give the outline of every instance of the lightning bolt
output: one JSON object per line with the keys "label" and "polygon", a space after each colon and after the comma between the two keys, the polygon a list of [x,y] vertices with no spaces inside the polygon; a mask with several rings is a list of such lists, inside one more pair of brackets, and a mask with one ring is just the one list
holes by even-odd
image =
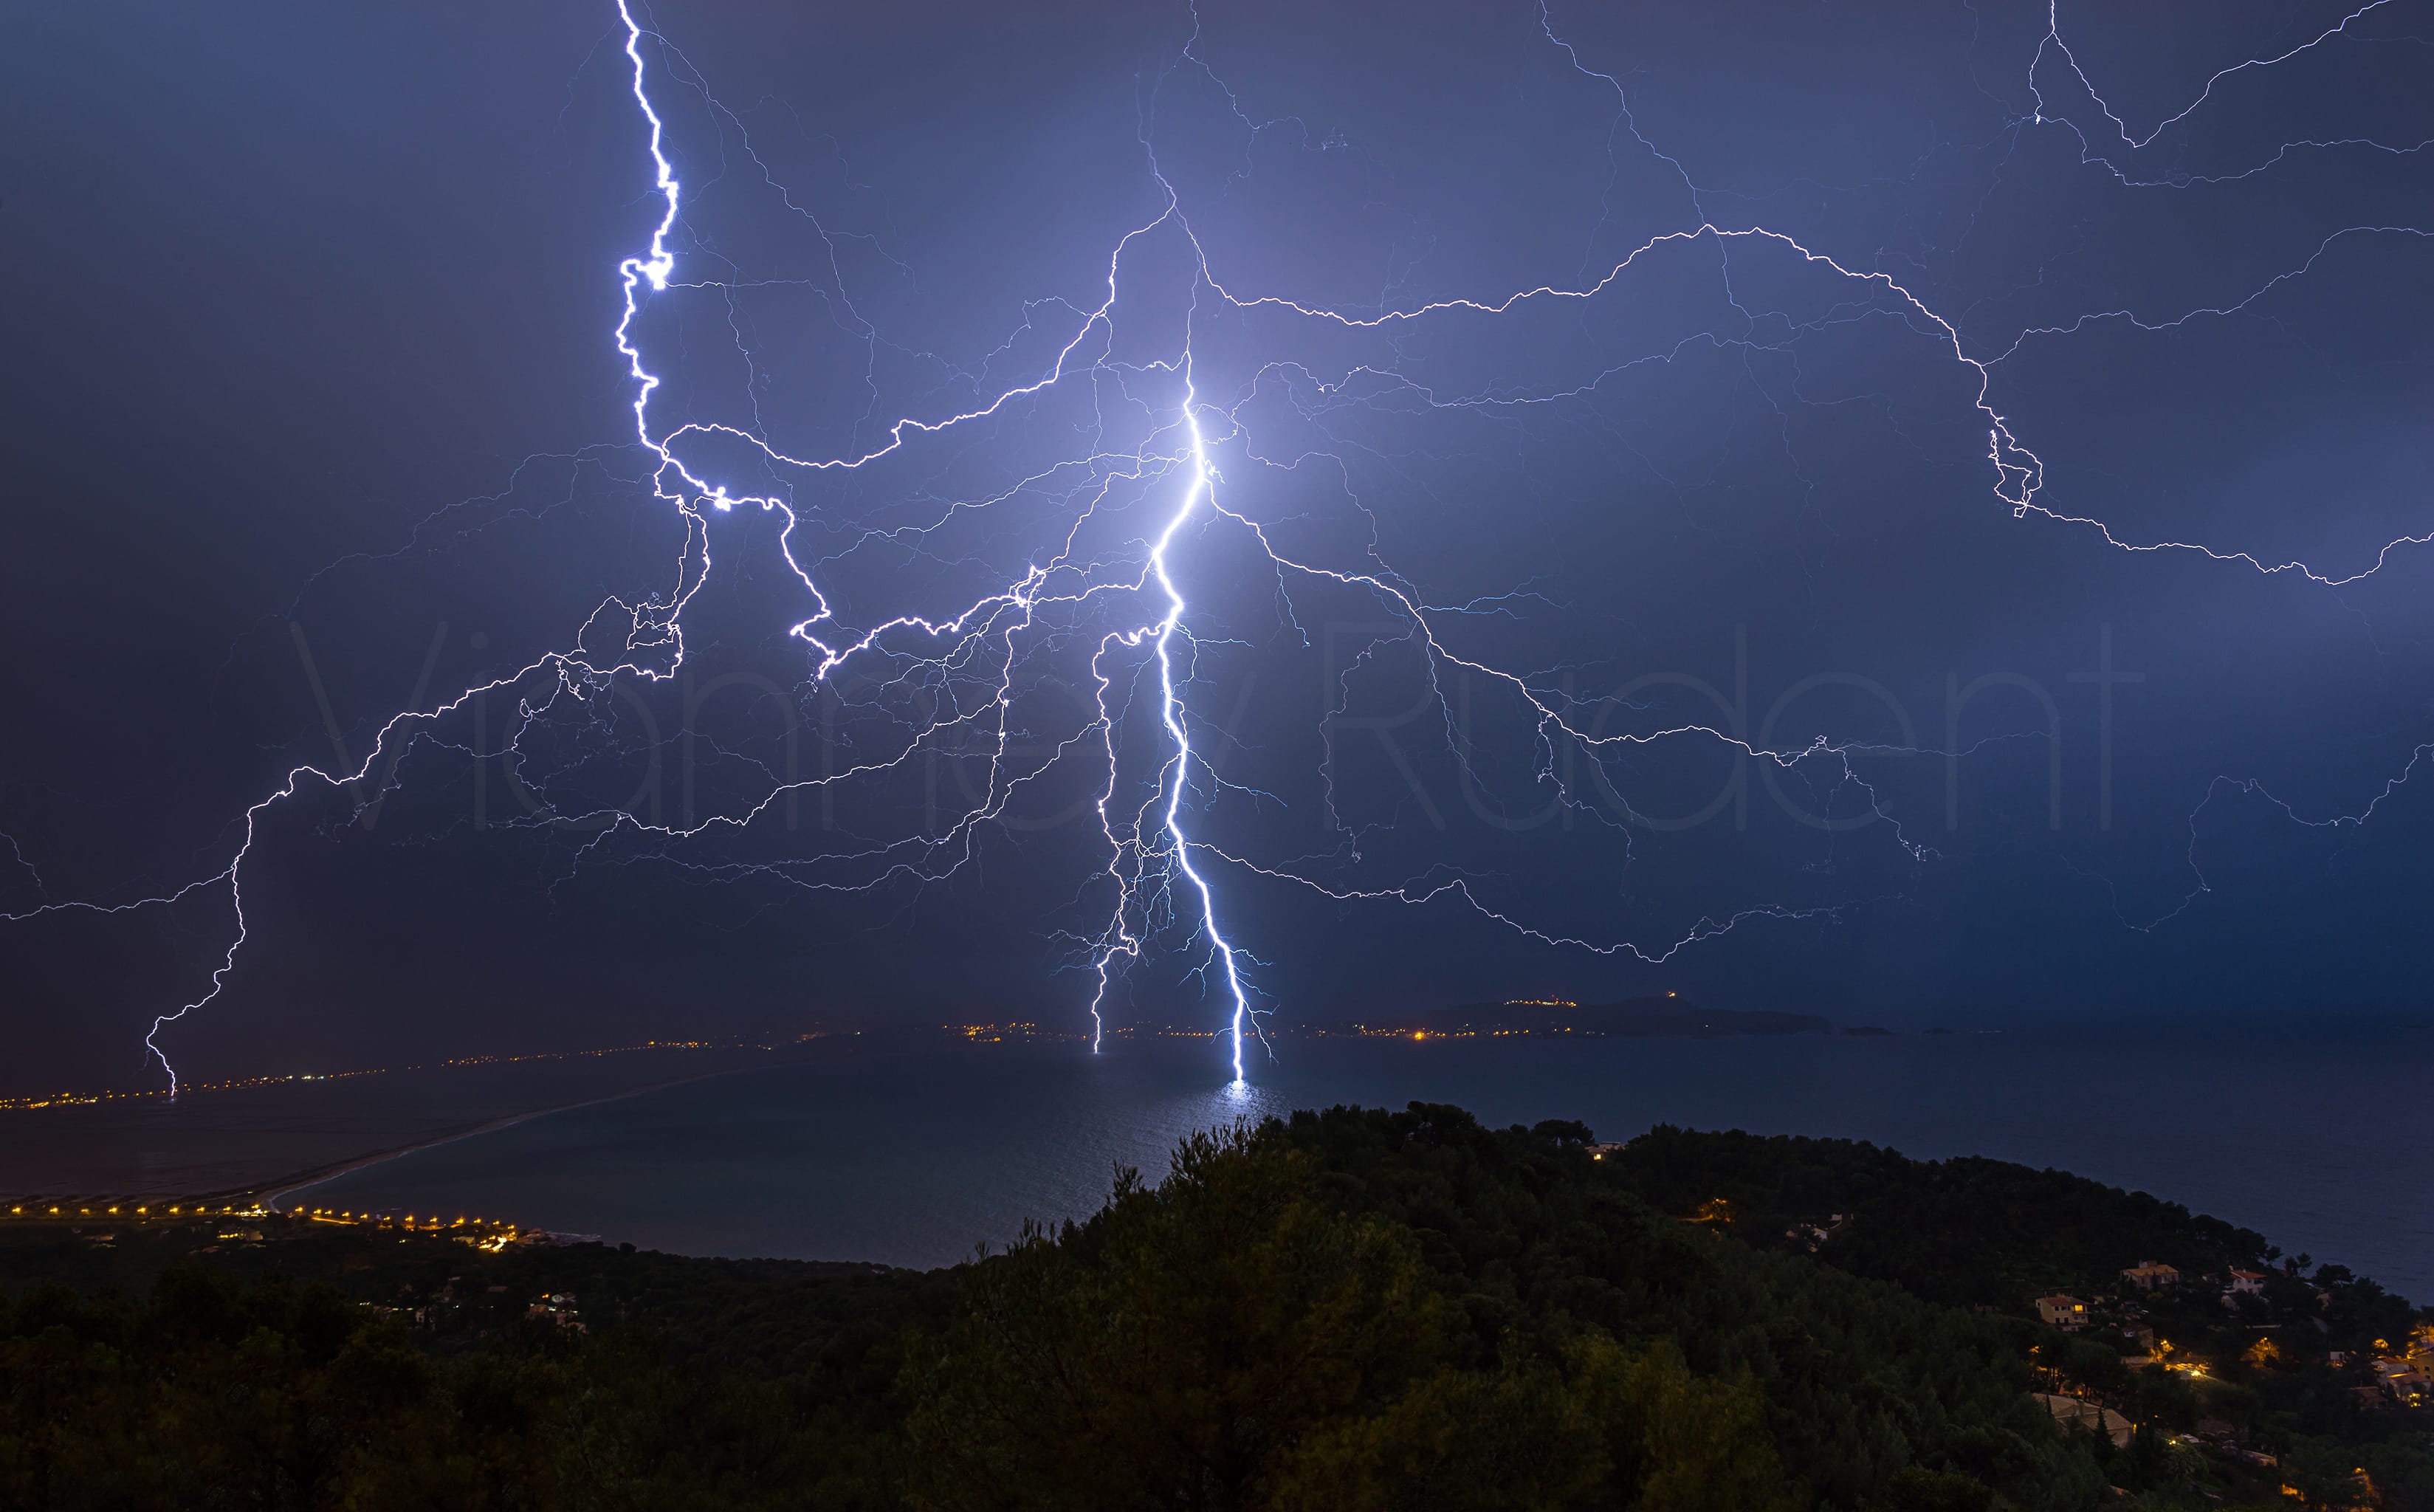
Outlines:
{"label": "lightning bolt", "polygon": [[[384,724],[360,765],[299,765],[244,814],[243,834],[225,868],[163,894],[118,903],[51,900],[0,919],[164,906],[225,886],[235,929],[203,993],[154,1021],[145,1041],[176,1089],[161,1032],[220,996],[249,936],[242,882],[266,812],[314,786],[348,794],[360,806],[398,781],[398,752],[420,740],[477,761],[523,759],[527,737],[567,705],[588,712],[618,681],[662,684],[687,663],[685,616],[711,574],[714,522],[741,511],[774,517],[778,550],[810,610],[786,627],[807,653],[806,684],[836,691],[863,666],[879,694],[924,694],[894,749],[807,780],[790,774],[740,811],[671,825],[610,805],[546,816],[597,825],[576,862],[608,860],[612,838],[631,837],[648,857],[711,880],[764,879],[814,892],[941,882],[973,863],[977,834],[1063,763],[1089,760],[1103,867],[1081,885],[1106,895],[1095,932],[1069,938],[1088,977],[1095,1048],[1120,974],[1176,928],[1199,956],[1193,973],[1220,1003],[1236,1082],[1264,1014],[1253,957],[1223,921],[1218,879],[1252,876],[1341,902],[1459,903],[1493,925],[1540,944],[1658,962],[1751,921],[1831,919],[1851,905],[1759,905],[1702,917],[1672,939],[1598,938],[1534,923],[1483,895],[1480,878],[1439,871],[1378,886],[1328,881],[1317,858],[1266,861],[1209,838],[1202,816],[1226,783],[1191,701],[1202,648],[1178,563],[1194,534],[1223,529],[1254,544],[1275,573],[1282,603],[1299,583],[1367,595],[1410,630],[1456,762],[1471,770],[1441,679],[1456,672],[1502,690],[1531,725],[1535,780],[1573,811],[1603,819],[1556,757],[1575,753],[1595,769],[1631,750],[1686,742],[1723,749],[1852,792],[1912,864],[1936,854],[1910,836],[1853,763],[1884,754],[1963,756],[1973,751],[1824,738],[1775,747],[1706,722],[1606,733],[1545,674],[1514,671],[1464,649],[1453,625],[1475,613],[1508,613],[1527,593],[1440,606],[1377,557],[1352,569],[1290,551],[1252,511],[1229,504],[1219,456],[1280,467],[1254,445],[1249,407],[1266,386],[1314,396],[1298,414],[1321,429],[1319,405],[1406,403],[1432,411],[1507,415],[1561,404],[1642,365],[1666,365],[1696,343],[1767,351],[1757,335],[1711,332],[1616,362],[1582,384],[1437,392],[1388,363],[1321,373],[1299,360],[1266,360],[1236,392],[1203,393],[1196,344],[1204,313],[1276,316],[1307,330],[1382,335],[1448,320],[1500,321],[1533,309],[1613,300],[1633,273],[1670,258],[1713,256],[1728,285],[1734,257],[1763,257],[1830,277],[1849,299],[1812,320],[1774,312],[1792,335],[1860,318],[1893,320],[1921,336],[1964,379],[1995,498],[2014,517],[2079,527],[2123,553],[2178,552],[2337,588],[2369,577],[2434,531],[2394,538],[2365,565],[2323,568],[2200,541],[2129,540],[2101,520],[2044,503],[2048,472],[1998,404],[2002,365],[2027,346],[2117,321],[2151,333],[2241,314],[2354,238],[2429,238],[2413,225],[2349,226],[2238,301],[2161,313],[2113,308],[1982,341],[1889,273],[1840,260],[1776,230],[1718,219],[1684,164],[1643,135],[1620,77],[1592,68],[1541,6],[1540,29],[1577,72],[1612,89],[1616,112],[1608,151],[1623,133],[1681,176],[1692,216],[1573,282],[1353,311],[1223,280],[1142,129],[1147,172],[1164,202],[1108,249],[1103,295],[1094,306],[1041,300],[994,358],[1063,309],[1071,331],[1030,382],[973,385],[971,402],[944,414],[876,421],[827,455],[797,455],[775,444],[753,387],[753,424],[654,416],[663,384],[642,329],[654,300],[715,292],[749,366],[729,279],[677,277],[710,253],[680,250],[687,204],[653,79],[679,76],[740,128],[628,0],[614,0],[632,102],[644,127],[658,215],[643,249],[615,265],[622,299],[611,337],[631,387],[632,428],[652,495],[676,516],[682,538],[661,590],[602,600],[567,646]],[[870,524],[845,545],[812,558],[803,511],[787,489],[733,483],[735,455],[781,479],[851,475],[946,434],[1014,419],[1032,402],[1076,393],[1090,400],[1089,447],[980,498],[951,497],[913,524]],[[918,754],[972,735],[987,752],[986,792],[944,830],[802,860],[690,861],[679,846],[747,831],[782,799],[901,773]],[[990,510],[1030,491],[1060,492],[1068,511],[1020,570],[951,613],[895,613],[853,627],[821,586],[822,570],[872,541],[919,547],[952,518]],[[2187,106],[2137,137],[2099,94],[2063,38],[2057,5],[2027,70],[2035,111],[2015,128],[2066,129],[2123,186],[2184,188],[2266,173],[2295,151],[2359,146],[2402,155],[2426,146],[2356,139],[2295,142],[2237,175],[2136,178],[2105,153],[2135,154],[2208,104],[2220,83],[2333,44],[2389,0],[2372,0],[2309,42],[2217,72]],[[1093,612],[1090,719],[1035,765],[1016,765],[1018,669],[1037,647],[1070,636]],[[1130,257],[1176,238],[1188,250],[1190,309],[1179,346],[1152,360],[1122,360],[1115,350]],[[2119,139],[2101,152],[2037,87],[2049,57],[2067,68]],[[1125,734],[1146,680],[1161,755],[1145,782],[1128,777]],[[457,719],[493,695],[515,696],[517,715],[500,745],[451,734]],[[2361,823],[2413,770],[2424,747],[2360,814],[2308,821],[2253,783],[2217,779],[2277,803],[2293,821],[2338,828]],[[1237,96],[1200,56],[1197,10],[1178,60],[1207,74],[1247,127]],[[1349,862],[1361,861],[1361,837],[1334,814],[1330,771],[1328,811]],[[878,345],[837,277],[836,299],[856,335]],[[1137,507],[1157,524],[1128,539],[1119,519]],[[1108,435],[1121,422],[1143,427],[1130,446]],[[831,232],[780,189],[831,249]]]}
{"label": "lightning bolt", "polygon": [[2412,154],[2432,144],[2423,141],[2404,146],[2367,137],[2283,143],[2267,161],[2235,174],[2174,176],[2135,180],[2095,145],[2069,117],[2049,105],[2035,80],[2048,52],[2059,58],[2109,125],[2121,151],[2136,153],[2153,145],[2168,129],[2187,120],[2213,98],[2215,86],[2236,76],[2271,69],[2350,35],[2351,25],[2392,4],[2394,0],[2370,0],[2309,40],[2272,56],[2252,58],[2213,73],[2187,105],[2161,120],[2143,136],[2137,136],[2100,94],[2061,35],[2060,0],[2048,0],[2047,30],[2029,66],[2028,82],[2035,109],[2031,125],[2053,124],[2070,131],[2079,140],[2083,165],[2101,165],[2127,187],[2179,187],[2237,181],[2257,175],[2283,162],[2292,151],[2363,147],[2397,156]]}

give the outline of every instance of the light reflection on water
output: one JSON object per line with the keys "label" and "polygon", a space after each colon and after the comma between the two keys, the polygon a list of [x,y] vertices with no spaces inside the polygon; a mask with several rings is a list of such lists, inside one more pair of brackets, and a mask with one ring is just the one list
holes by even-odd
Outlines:
{"label": "light reflection on water", "polygon": [[1016,1235],[1023,1220],[1084,1216],[1103,1202],[1120,1164],[1159,1178],[1174,1143],[1189,1131],[1340,1102],[1397,1108],[1411,1100],[1459,1103],[1493,1125],[1573,1117],[1616,1139],[1659,1123],[1871,1139],[1921,1158],[1974,1153],[2075,1171],[2256,1228],[2286,1248],[2349,1264],[2409,1296],[2434,1296],[2434,1143],[2391,1110],[2422,1104],[2434,1076],[2434,1035],[2358,1031],[2338,1036],[2165,1032],[2023,1036],[1467,1042],[1286,1040],[1247,1083],[1229,1083],[1206,1044],[1148,1043],[1086,1051],[1009,1046],[757,1070],[557,1114],[362,1170],[313,1190],[315,1203],[503,1214],[531,1225],[688,1252],[941,1264]]}

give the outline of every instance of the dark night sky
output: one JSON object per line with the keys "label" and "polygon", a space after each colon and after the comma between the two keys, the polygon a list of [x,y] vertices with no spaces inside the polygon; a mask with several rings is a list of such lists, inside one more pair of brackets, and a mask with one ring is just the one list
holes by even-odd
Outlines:
{"label": "dark night sky", "polygon": [[[1088,800],[1108,780],[1089,717],[1092,650],[1161,611],[1131,584],[1188,483],[1177,359],[1188,347],[1218,496],[1174,537],[1201,752],[1187,825],[1220,851],[1346,893],[1448,884],[1534,931],[1669,958],[1538,943],[1462,902],[1343,902],[1203,852],[1226,930],[1281,1020],[1524,992],[1596,997],[1655,989],[1902,1024],[2424,1014],[2434,772],[2380,798],[2434,733],[2433,547],[2384,544],[2430,528],[2434,21],[2408,0],[2340,25],[2349,4],[2061,9],[2062,55],[2039,4],[1569,6],[1483,5],[1264,4],[1110,5],[1017,25],[1002,6],[660,6],[641,46],[684,194],[675,282],[637,316],[658,428],[723,423],[799,460],[871,453],[900,417],[939,421],[1036,381],[1081,331],[1065,380],[855,469],[805,470],[702,435],[678,449],[700,476],[795,510],[793,547],[849,639],[898,615],[948,619],[1072,547],[1025,629],[944,643],[886,637],[820,684],[774,512],[706,512],[709,575],[685,605],[683,666],[559,692],[548,667],[411,734],[377,810],[314,780],[262,816],[241,872],[249,936],[222,996],[163,1037],[190,1077],[799,1023],[1023,1016],[1080,1023],[1113,886]],[[659,207],[614,5],[156,8],[20,0],[0,61],[6,548],[0,551],[0,912],[8,1087],[146,1085],[148,1021],[202,992],[235,927],[225,885],[109,916],[43,902],[134,903],[215,874],[292,765],[362,763],[384,721],[567,649],[615,663],[597,607],[674,593],[687,537],[632,432],[616,265],[646,248]],[[1146,890],[1113,1018],[1217,1022],[1188,896]],[[1435,659],[1382,594],[1271,563],[1245,521],[1294,562],[1402,584],[1449,656],[1513,673],[1593,737],[1707,724],[1784,762],[1695,734],[1589,751],[1542,731],[1511,683]],[[1165,756],[1141,653],[1115,654],[1119,791],[1140,804]],[[1975,361],[2015,442],[2043,462],[2038,508],[2310,578],[2053,519],[1998,498]],[[1597,282],[1647,243],[1600,293],[1358,328],[1245,301],[1270,296],[1353,317]],[[1008,770],[1039,769],[992,822],[953,830],[982,792],[1005,680]],[[582,817],[620,810],[664,830],[748,812],[780,782],[889,762],[688,839]]]}

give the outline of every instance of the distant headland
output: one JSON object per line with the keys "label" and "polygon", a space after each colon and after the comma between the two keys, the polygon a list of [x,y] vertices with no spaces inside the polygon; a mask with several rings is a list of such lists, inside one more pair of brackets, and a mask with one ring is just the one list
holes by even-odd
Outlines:
{"label": "distant headland", "polygon": [[1833,1024],[1821,1016],[1771,1010],[1739,1010],[1709,1007],[1671,992],[1631,998],[1605,1004],[1584,1004],[1561,999],[1518,999],[1390,1015],[1374,1015],[1328,1027],[1326,1032],[1384,1037],[1480,1038],[1513,1036],[1575,1035],[1596,1038],[1710,1038],[1735,1036],[1778,1036],[1832,1032]]}

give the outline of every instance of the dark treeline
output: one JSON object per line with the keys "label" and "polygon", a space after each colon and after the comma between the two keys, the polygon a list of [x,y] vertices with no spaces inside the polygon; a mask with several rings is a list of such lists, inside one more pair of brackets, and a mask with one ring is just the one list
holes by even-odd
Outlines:
{"label": "dark treeline", "polygon": [[1734,1231],[1756,1244],[1773,1244],[1792,1222],[1823,1222],[1841,1212],[1852,1217],[1820,1251],[1842,1269],[1892,1280],[1928,1299],[2021,1310],[2039,1293],[2110,1285],[2122,1265],[2153,1259],[2193,1273],[2215,1273],[2281,1256],[2261,1235],[2142,1194],[2127,1193],[2064,1173],[1972,1157],[1923,1163],[1864,1143],[1687,1131],[1661,1125],[1614,1155],[1637,1190],[1670,1211],[1723,1197]]}
{"label": "dark treeline", "polygon": [[[1954,1242],[1909,1193],[1947,1174],[1848,1146],[1757,1147],[1666,1131],[1603,1160],[1576,1124],[1489,1131],[1458,1109],[1416,1105],[1404,1112],[1338,1109],[1189,1140],[1158,1186],[1122,1173],[1103,1211],[947,1272],[913,1273],[686,1260],[589,1246],[506,1255],[320,1256],[337,1285],[279,1274],[311,1236],[252,1251],[253,1276],[177,1265],[139,1297],[46,1285],[16,1295],[0,1316],[0,1505],[51,1508],[1594,1508],[1637,1512],[2040,1512],[2240,1505],[2240,1489],[2168,1446],[2167,1418],[2196,1411],[2187,1387],[2154,1375],[2152,1418],[2127,1448],[2061,1430],[2031,1394],[2068,1345],[2028,1317],[1947,1304],[1934,1258]],[[1674,1215],[1739,1189],[1745,1208],[1852,1198],[1795,1167],[1842,1161],[1877,1173],[1860,1211],[1911,1213],[1921,1236],[1911,1259],[1847,1266]],[[2410,1487],[2406,1435],[2353,1422],[2306,1490],[2311,1503],[2434,1507]],[[2055,1196],[2087,1255],[2103,1256],[2101,1202],[2075,1187]],[[588,1333],[522,1314],[536,1291],[575,1290]],[[2195,1245],[2217,1229],[2169,1209],[2158,1222]],[[2385,1468],[2369,1493],[2343,1476],[2372,1449]],[[2130,1227],[2127,1247],[2171,1236]],[[463,1315],[437,1306],[443,1277]]]}

